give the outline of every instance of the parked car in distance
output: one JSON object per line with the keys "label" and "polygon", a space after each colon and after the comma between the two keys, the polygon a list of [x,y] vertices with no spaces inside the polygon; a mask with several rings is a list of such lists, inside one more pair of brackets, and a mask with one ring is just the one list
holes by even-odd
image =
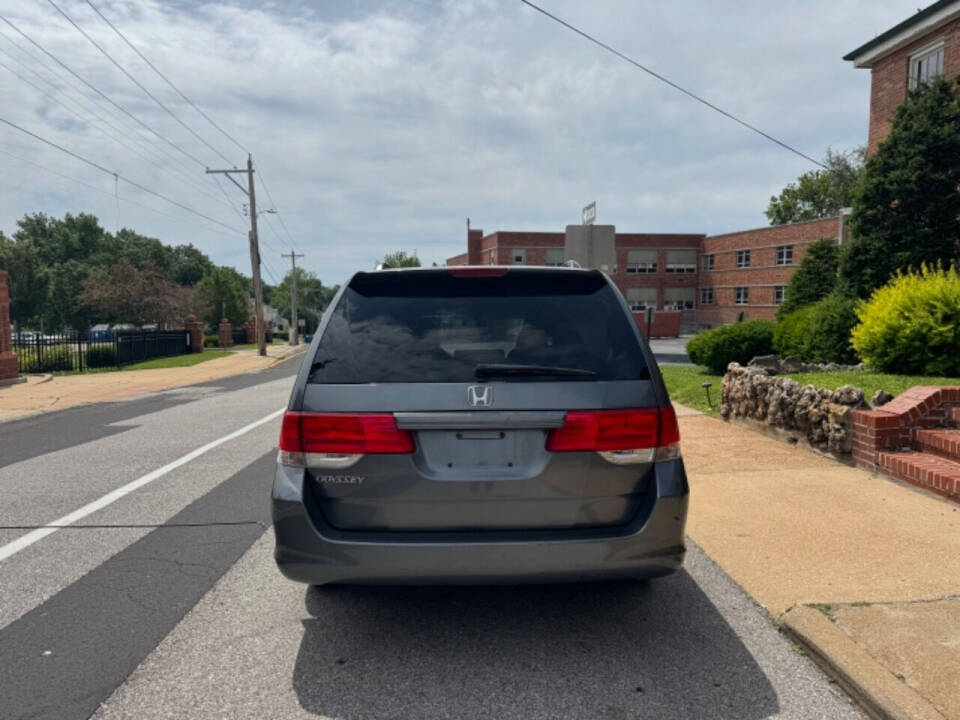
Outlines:
{"label": "parked car in distance", "polygon": [[583,269],[486,266],[358,272],[334,298],[296,380],[282,426],[272,497],[277,563],[286,577],[306,583],[430,584],[542,582],[655,577],[677,570],[683,562],[688,490],[676,418],[653,357],[621,294],[605,273]]}

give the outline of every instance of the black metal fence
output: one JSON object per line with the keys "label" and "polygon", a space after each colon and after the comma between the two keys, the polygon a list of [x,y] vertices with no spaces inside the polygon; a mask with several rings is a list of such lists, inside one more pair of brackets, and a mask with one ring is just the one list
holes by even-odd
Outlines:
{"label": "black metal fence", "polygon": [[39,373],[59,371],[84,371],[92,368],[115,367],[155,358],[184,354],[191,351],[189,331],[183,330],[145,331],[121,331],[70,332],[51,334],[35,332],[14,333],[12,337],[14,350],[17,355],[20,373]]}
{"label": "black metal fence", "polygon": [[255,338],[252,340],[248,339],[247,332],[245,327],[233,327],[232,330],[233,344],[236,345],[246,344],[249,342],[256,342]]}

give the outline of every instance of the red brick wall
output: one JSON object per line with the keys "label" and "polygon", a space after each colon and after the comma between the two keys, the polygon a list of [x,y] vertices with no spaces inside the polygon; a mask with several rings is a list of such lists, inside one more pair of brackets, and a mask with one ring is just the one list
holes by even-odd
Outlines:
{"label": "red brick wall", "polygon": [[18,376],[18,363],[11,346],[11,333],[9,317],[10,300],[7,280],[8,272],[0,269],[0,381]]}
{"label": "red brick wall", "polygon": [[[824,237],[836,238],[840,221],[835,217],[814,221],[762,228],[704,238],[702,253],[714,255],[714,270],[699,272],[699,288],[711,287],[714,292],[713,305],[699,305],[697,321],[700,325],[717,325],[735,322],[742,311],[747,319],[773,319],[777,308],[774,302],[774,287],[778,285],[786,286],[803,257],[807,245]],[[776,248],[783,245],[793,245],[793,264],[788,266],[776,266]],[[736,268],[736,250],[751,249],[750,268]],[[749,305],[735,305],[735,287],[749,287]]]}
{"label": "red brick wall", "polygon": [[871,93],[869,117],[868,152],[873,152],[879,143],[887,137],[897,108],[905,99],[908,87],[909,59],[911,54],[940,39],[944,39],[944,75],[949,79],[955,78],[960,72],[960,19],[957,19],[923,36],[874,63],[871,69]]}

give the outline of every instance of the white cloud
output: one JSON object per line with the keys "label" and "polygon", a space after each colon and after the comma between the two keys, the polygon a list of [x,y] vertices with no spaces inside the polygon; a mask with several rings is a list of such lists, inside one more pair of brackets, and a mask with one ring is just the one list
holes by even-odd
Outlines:
{"label": "white cloud", "polygon": [[[767,198],[810,165],[581,39],[515,0],[278,3],[256,4],[101,0],[98,6],[189,96],[254,153],[297,244],[307,255],[305,264],[328,282],[340,282],[392,249],[416,249],[428,264],[464,250],[464,218],[485,229],[562,229],[589,200],[597,199],[600,219],[627,231],[721,232],[762,225]],[[915,8],[891,1],[821,0],[791,5],[754,1],[738,3],[542,0],[548,9],[739,116],[818,158],[828,146],[847,149],[866,140],[869,75],[840,60],[843,54],[907,16]],[[128,121],[78,86],[47,59],[37,62],[0,37],[0,47],[61,87],[50,93],[70,107],[68,111],[0,67],[0,115],[239,229],[246,221],[229,208],[203,169]],[[111,230],[118,215],[112,179],[1,126],[0,148],[98,187],[99,193],[0,154],[0,229],[10,233],[24,212],[95,212]],[[2,13],[124,107],[211,167],[225,164],[156,106],[45,3],[0,0]],[[218,261],[249,271],[245,236],[213,233],[209,224],[122,185],[121,195],[185,219],[180,223],[120,201],[120,222],[170,242],[194,242]],[[244,154],[181,102],[81,1],[63,0],[63,9],[207,140],[240,165]],[[284,245],[263,224],[264,258],[277,275],[282,271]],[[122,133],[74,115],[78,102],[108,118]],[[148,142],[151,162],[114,141],[119,134],[129,146]],[[30,71],[1,53],[0,61],[43,88]],[[30,46],[0,22],[0,34]],[[239,205],[242,196],[228,183],[225,188]]]}

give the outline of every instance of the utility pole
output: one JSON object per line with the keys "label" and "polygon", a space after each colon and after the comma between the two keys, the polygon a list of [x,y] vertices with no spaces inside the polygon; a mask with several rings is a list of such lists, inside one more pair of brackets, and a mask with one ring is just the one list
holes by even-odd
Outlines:
{"label": "utility pole", "polygon": [[[260,258],[258,236],[254,175],[252,156],[248,154],[247,166],[246,170],[237,168],[222,170],[214,170],[206,169],[206,174],[223,174],[247,195],[249,202],[249,212],[251,227],[249,234],[249,242],[254,290],[256,335],[259,355],[266,356],[266,349],[263,304],[263,295],[260,268]],[[236,173],[247,173],[248,188],[246,189],[230,175]]]}
{"label": "utility pole", "polygon": [[280,254],[284,258],[289,258],[292,264],[291,281],[291,329],[289,343],[292,346],[298,346],[298,330],[297,297],[297,285],[296,258],[303,258],[304,254],[297,254],[292,249],[290,254]]}

